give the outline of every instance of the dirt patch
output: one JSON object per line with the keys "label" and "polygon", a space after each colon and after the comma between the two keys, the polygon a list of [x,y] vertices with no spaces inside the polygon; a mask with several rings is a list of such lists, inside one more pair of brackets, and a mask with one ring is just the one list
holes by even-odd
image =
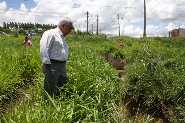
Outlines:
{"label": "dirt patch", "polygon": [[123,70],[126,63],[121,61],[113,56],[113,55],[107,52],[101,52],[100,55],[106,59],[106,61],[110,63],[112,67],[116,68],[118,70]]}
{"label": "dirt patch", "polygon": [[0,106],[1,108],[1,113],[9,112],[11,110],[11,106],[14,105],[18,105],[22,100],[26,98],[26,96],[24,92],[27,92],[31,90],[27,87],[23,87],[17,91],[17,93],[12,96],[11,99],[3,100],[3,104]]}

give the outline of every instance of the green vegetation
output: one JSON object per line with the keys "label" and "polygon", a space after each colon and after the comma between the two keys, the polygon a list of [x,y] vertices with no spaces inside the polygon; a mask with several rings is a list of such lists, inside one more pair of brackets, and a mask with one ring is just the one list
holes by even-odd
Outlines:
{"label": "green vegetation", "polygon": [[[66,37],[69,45],[69,57],[67,64],[68,84],[65,92],[61,93],[61,97],[57,99],[52,99],[52,97],[48,103],[42,102],[43,89],[42,91],[43,78],[43,74],[40,68],[41,62],[39,55],[39,44],[40,36],[36,36],[32,38],[33,47],[28,48],[24,48],[22,44],[24,37],[20,35],[19,37],[9,36],[0,36],[0,59],[1,64],[0,71],[0,87],[1,85],[0,95],[1,105],[7,102],[11,102],[9,110],[4,113],[2,112],[0,121],[7,123],[11,122],[22,123],[50,123],[54,122],[59,123],[63,122],[67,123],[80,122],[113,123],[138,122],[147,123],[156,121],[155,117],[160,114],[163,115],[168,122],[185,122],[185,106],[184,102],[185,96],[185,86],[184,77],[185,57],[184,39],[178,38],[174,39],[170,38],[162,38],[158,37],[152,38],[145,38],[141,39],[126,37],[114,37],[106,39],[104,35],[94,36],[96,35],[87,35],[84,33],[74,33]],[[122,82],[120,78],[118,77],[117,72],[104,58],[99,55],[101,51],[110,53],[114,56],[127,64],[124,68],[126,81]],[[27,92],[24,92],[27,98],[22,100],[18,105],[14,105],[12,98],[23,90],[19,88],[27,86],[31,89]],[[123,45],[117,46],[114,41],[123,42]],[[134,117],[133,118],[127,117],[132,114],[128,112],[133,113]],[[137,107],[131,105],[133,102],[139,106]],[[139,114],[144,112],[146,115],[139,116]],[[127,106],[132,107],[128,110]],[[3,107],[0,109],[3,111]]]}
{"label": "green vegetation", "polygon": [[[137,40],[132,38],[128,39],[133,45],[122,48],[124,53],[126,62],[129,63],[125,66],[126,74],[126,88],[127,90],[125,98],[127,101],[127,99],[141,105],[147,113],[153,114],[155,116],[159,115],[163,115],[169,122],[185,122],[185,117],[184,113],[185,105],[184,101],[185,97],[185,77],[184,79],[185,73],[184,74],[185,66],[185,38],[175,38],[177,39],[169,38],[163,38],[158,37],[154,38],[139,39]],[[121,40],[119,41],[125,41],[125,39]]]}

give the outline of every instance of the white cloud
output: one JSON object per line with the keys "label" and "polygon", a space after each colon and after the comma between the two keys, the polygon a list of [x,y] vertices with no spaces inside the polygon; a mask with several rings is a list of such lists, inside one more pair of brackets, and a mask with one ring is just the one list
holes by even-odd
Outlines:
{"label": "white cloud", "polygon": [[169,31],[170,31],[176,28],[178,28],[175,24],[171,23],[169,23],[167,27],[164,27]]}
{"label": "white cloud", "polygon": [[142,37],[143,33],[143,29],[137,27],[132,25],[128,25],[124,28],[123,32],[124,30],[124,35],[128,35],[134,37]]}
{"label": "white cloud", "polygon": [[184,4],[185,6],[185,1],[183,0],[176,0],[176,2],[175,0],[176,4],[182,4],[180,5]]}
{"label": "white cloud", "polygon": [[4,12],[6,8],[7,7],[6,2],[2,1],[4,2],[0,3],[0,12]]}
{"label": "white cloud", "polygon": [[[66,2],[61,2],[61,0],[49,1],[51,0],[33,0],[37,5],[33,8],[28,9],[28,5],[21,4],[19,9],[8,9],[6,2],[0,2],[0,10],[1,16],[0,25],[1,27],[3,22],[22,22],[29,23],[29,22],[45,24],[57,24],[59,19],[63,16],[67,16],[74,20],[74,24],[75,28],[86,32],[87,26],[87,10],[89,15],[88,22],[89,27],[88,28],[90,32],[93,28],[93,31],[96,32],[97,25],[97,18],[98,20],[98,28],[101,33],[111,34],[118,35],[118,13],[119,15],[119,21],[121,29],[121,34],[137,37],[141,36],[143,32],[144,9],[143,8],[144,5],[143,0],[122,0],[124,1],[117,0],[111,1],[113,0],[69,0]],[[185,1],[183,0],[167,0],[169,1],[163,0],[146,0],[146,13],[147,21],[154,22],[154,23],[147,24],[147,34],[151,36],[156,36],[167,35],[170,30],[174,29],[179,27],[179,22],[181,27],[185,27],[184,16],[185,18],[185,5],[184,7]]]}

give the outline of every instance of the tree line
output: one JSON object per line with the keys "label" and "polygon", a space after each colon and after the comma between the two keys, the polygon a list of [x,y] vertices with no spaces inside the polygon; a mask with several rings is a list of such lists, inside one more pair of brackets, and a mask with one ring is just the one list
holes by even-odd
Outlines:
{"label": "tree line", "polygon": [[48,29],[54,28],[57,26],[53,24],[45,24],[31,23],[32,22],[28,23],[15,22],[11,22],[9,23],[3,22],[3,27],[2,28],[7,29],[11,29],[15,28],[18,29],[25,29],[23,30],[28,29],[33,29],[37,28]]}

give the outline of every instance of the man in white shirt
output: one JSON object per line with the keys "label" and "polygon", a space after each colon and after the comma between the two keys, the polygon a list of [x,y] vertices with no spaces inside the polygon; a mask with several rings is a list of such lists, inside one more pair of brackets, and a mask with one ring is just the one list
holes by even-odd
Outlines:
{"label": "man in white shirt", "polygon": [[62,87],[67,83],[66,66],[66,61],[68,57],[68,46],[65,40],[65,36],[66,36],[70,33],[73,28],[73,24],[72,20],[67,17],[64,17],[59,20],[59,22],[57,28],[49,30],[43,33],[42,37],[40,41],[40,57],[42,61],[42,69],[45,75],[44,82],[44,100],[48,99],[47,98],[47,92],[51,97],[55,97],[60,95],[60,87]]}

